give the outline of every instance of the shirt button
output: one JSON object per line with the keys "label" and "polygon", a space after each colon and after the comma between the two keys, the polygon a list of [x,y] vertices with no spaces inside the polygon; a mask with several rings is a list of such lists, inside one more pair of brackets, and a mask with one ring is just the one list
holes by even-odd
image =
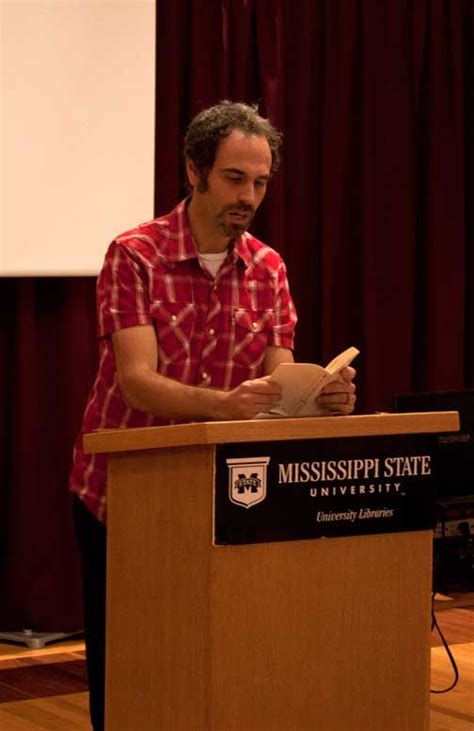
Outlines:
{"label": "shirt button", "polygon": [[202,375],[202,379],[205,380],[208,376],[209,375],[205,372],[203,372]]}
{"label": "shirt button", "polygon": [[258,326],[259,325],[255,322],[253,322],[252,325],[252,330],[255,331],[257,330]]}
{"label": "shirt button", "polygon": [[177,318],[177,316],[173,314],[171,317],[171,322],[174,323],[176,322]]}
{"label": "shirt button", "polygon": [[213,328],[212,327],[209,331],[209,335],[213,336],[215,333],[215,329]]}

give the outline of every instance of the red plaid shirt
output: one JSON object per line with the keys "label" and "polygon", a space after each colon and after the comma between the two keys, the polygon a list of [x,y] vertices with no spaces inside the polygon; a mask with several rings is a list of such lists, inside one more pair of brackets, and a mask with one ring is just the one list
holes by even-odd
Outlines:
{"label": "red plaid shirt", "polygon": [[229,248],[228,254],[215,279],[200,265],[196,248],[188,227],[185,200],[169,214],[145,224],[118,237],[109,247],[97,287],[98,326],[100,357],[98,374],[88,399],[81,432],[75,446],[70,486],[100,520],[106,521],[106,456],[83,454],[82,434],[98,429],[163,425],[170,421],[127,407],[118,384],[111,334],[118,330],[139,325],[154,325],[158,344],[158,372],[186,384],[230,390],[245,380],[261,377],[265,348],[270,345],[292,348],[296,315],[289,291],[284,262],[276,252],[247,233],[237,238]]}

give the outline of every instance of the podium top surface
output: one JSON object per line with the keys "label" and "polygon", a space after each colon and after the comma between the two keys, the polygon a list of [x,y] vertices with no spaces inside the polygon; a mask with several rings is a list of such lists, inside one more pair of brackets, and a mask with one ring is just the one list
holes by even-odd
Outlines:
{"label": "podium top surface", "polygon": [[101,430],[84,435],[84,448],[87,453],[111,453],[185,446],[245,442],[337,438],[399,434],[452,432],[460,430],[459,414],[455,411],[447,412],[402,413],[397,414],[387,413],[362,415],[307,418],[295,418],[216,422],[204,422],[140,428]]}

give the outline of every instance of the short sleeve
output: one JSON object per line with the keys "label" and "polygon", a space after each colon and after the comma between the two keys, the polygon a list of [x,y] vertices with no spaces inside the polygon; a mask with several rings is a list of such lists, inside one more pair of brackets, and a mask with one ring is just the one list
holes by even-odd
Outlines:
{"label": "short sleeve", "polygon": [[138,325],[151,324],[147,276],[146,268],[132,249],[113,241],[107,252],[102,270],[99,276],[97,286],[97,300],[98,332],[99,338],[108,335],[118,330]]}
{"label": "short sleeve", "polygon": [[275,303],[274,307],[275,317],[274,324],[270,341],[270,345],[292,349],[294,348],[294,336],[297,319],[296,310],[290,293],[285,264],[281,260],[275,274]]}

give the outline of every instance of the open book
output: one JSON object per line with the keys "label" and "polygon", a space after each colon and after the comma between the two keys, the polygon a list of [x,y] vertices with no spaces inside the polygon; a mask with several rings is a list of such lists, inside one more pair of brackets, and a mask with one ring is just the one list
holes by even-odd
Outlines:
{"label": "open book", "polygon": [[325,367],[316,364],[304,363],[281,363],[267,379],[278,383],[282,389],[282,397],[273,407],[268,414],[260,414],[255,418],[282,417],[293,417],[314,416],[318,414],[315,400],[325,385],[339,377],[339,372],[351,363],[354,358],[359,354],[359,350],[354,347],[350,347],[338,355]]}

